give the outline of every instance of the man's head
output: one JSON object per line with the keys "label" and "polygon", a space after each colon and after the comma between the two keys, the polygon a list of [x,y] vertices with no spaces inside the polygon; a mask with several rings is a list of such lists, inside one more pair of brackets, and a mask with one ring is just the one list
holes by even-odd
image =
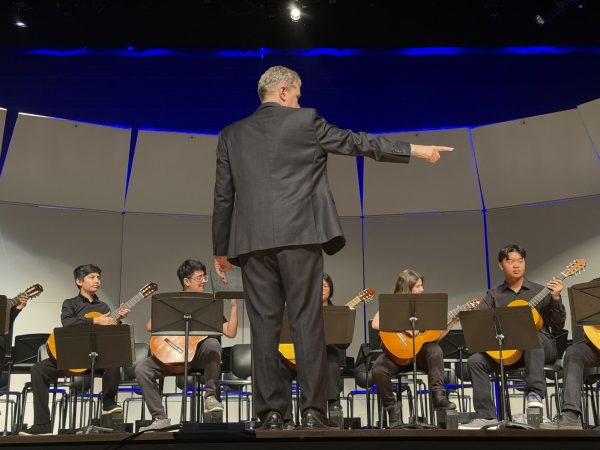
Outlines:
{"label": "man's head", "polygon": [[183,262],[179,267],[177,271],[177,275],[184,291],[191,292],[203,292],[205,284],[208,280],[206,274],[206,266],[198,260],[188,259]]}
{"label": "man's head", "polygon": [[101,270],[98,266],[91,264],[84,265],[81,265],[75,268],[73,272],[75,282],[79,289],[92,294],[98,290],[101,284]]}
{"label": "man's head", "polygon": [[263,73],[259,80],[258,87],[258,93],[261,103],[270,102],[276,102],[283,106],[294,108],[299,108],[299,99],[301,95],[301,81],[298,73],[283,66],[273,66]]}
{"label": "man's head", "polygon": [[524,276],[525,270],[525,263],[526,251],[521,247],[514,244],[503,247],[498,254],[499,267],[503,272],[506,280],[514,279],[518,279]]}

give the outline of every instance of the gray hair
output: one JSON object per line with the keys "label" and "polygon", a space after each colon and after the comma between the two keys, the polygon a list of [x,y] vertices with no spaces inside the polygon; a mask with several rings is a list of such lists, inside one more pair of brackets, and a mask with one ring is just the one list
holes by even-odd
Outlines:
{"label": "gray hair", "polygon": [[286,86],[290,86],[297,82],[300,87],[301,85],[301,81],[298,73],[284,66],[273,66],[263,73],[258,82],[258,96],[262,102],[267,94],[277,88],[278,85],[283,84]]}

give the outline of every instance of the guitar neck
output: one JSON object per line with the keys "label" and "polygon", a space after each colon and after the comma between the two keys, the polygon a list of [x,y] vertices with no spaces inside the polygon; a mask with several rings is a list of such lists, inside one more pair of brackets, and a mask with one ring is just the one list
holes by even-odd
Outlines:
{"label": "guitar neck", "polygon": [[126,302],[120,305],[119,308],[112,312],[111,311],[110,317],[116,320],[119,318],[119,310],[122,308],[129,309],[129,310],[145,297],[143,296],[141,292],[137,292],[139,293]]}
{"label": "guitar neck", "polygon": [[448,312],[447,319],[448,325],[460,312],[469,310],[469,303],[465,303],[467,304],[457,306],[455,308]]}
{"label": "guitar neck", "polygon": [[[535,297],[528,302],[531,308],[535,308],[551,291],[548,287],[544,287]],[[558,278],[558,279],[562,281],[567,277],[565,275],[561,273]]]}
{"label": "guitar neck", "polygon": [[345,306],[351,309],[352,309],[363,301],[362,300],[360,297],[361,296],[357,296],[351,300],[344,305]]}
{"label": "guitar neck", "polygon": [[9,304],[11,308],[15,306],[19,303],[20,303],[19,298],[19,296],[22,294],[19,294],[13,298],[8,300],[8,304]]}

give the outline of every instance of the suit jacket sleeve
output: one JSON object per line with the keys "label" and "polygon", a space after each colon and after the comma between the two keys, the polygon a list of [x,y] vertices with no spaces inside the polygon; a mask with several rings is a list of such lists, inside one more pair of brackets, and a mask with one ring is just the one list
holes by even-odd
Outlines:
{"label": "suit jacket sleeve", "polygon": [[228,154],[223,134],[220,134],[217,149],[216,176],[214,192],[214,202],[212,227],[213,243],[213,254],[216,256],[223,256],[227,254],[231,224],[231,219],[235,198],[235,192],[229,162]]}
{"label": "suit jacket sleeve", "polygon": [[351,156],[365,156],[381,162],[397,162],[408,163],[410,159],[411,149],[410,144],[406,142],[390,140],[382,136],[374,135],[363,132],[354,132],[351,130],[344,130],[330,124],[315,111],[314,122],[315,130],[317,141],[324,151],[337,154]]}

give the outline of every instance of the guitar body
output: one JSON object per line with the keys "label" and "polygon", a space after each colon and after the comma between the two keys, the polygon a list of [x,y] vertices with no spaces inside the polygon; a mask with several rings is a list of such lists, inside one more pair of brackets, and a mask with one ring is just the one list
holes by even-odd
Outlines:
{"label": "guitar body", "polygon": [[438,341],[442,333],[440,330],[428,330],[430,331],[419,332],[414,338],[409,333],[403,332],[380,332],[379,334],[382,342],[382,346],[387,355],[398,365],[407,365],[413,362],[413,338],[415,347],[415,355],[418,354],[422,347],[425,343]]}
{"label": "guitar body", "polygon": [[[519,361],[523,354],[522,350],[507,349],[502,351],[502,358],[505,365],[511,365]],[[536,308],[532,308],[532,313],[535,325],[538,331],[542,328],[543,324],[543,320]],[[524,306],[530,306],[528,302],[524,300],[514,300],[507,305],[507,307]],[[498,363],[500,362],[500,351],[488,351],[487,354]]]}
{"label": "guitar body", "polygon": [[[49,337],[47,341],[46,346],[48,353],[51,358],[56,361],[57,357],[56,350],[56,345],[55,341],[54,332],[52,332]],[[84,373],[89,369],[69,369],[66,373],[70,375],[80,375]],[[84,317],[88,318],[92,318],[99,317],[103,315],[103,313],[97,312],[91,312],[84,315]]]}
{"label": "guitar body", "polygon": [[596,348],[600,350],[600,326],[598,325],[585,325],[584,327],[583,325],[583,330],[586,336],[589,340]]}
{"label": "guitar body", "polygon": [[283,359],[284,364],[293,371],[297,370],[296,366],[295,351],[294,344],[289,343],[285,344],[279,344],[279,352]]}
{"label": "guitar body", "polygon": [[[150,340],[150,350],[154,357],[168,369],[172,373],[184,373],[185,336],[153,336]],[[188,363],[192,361],[196,352],[198,346],[207,336],[189,336],[189,345],[187,359]]]}

